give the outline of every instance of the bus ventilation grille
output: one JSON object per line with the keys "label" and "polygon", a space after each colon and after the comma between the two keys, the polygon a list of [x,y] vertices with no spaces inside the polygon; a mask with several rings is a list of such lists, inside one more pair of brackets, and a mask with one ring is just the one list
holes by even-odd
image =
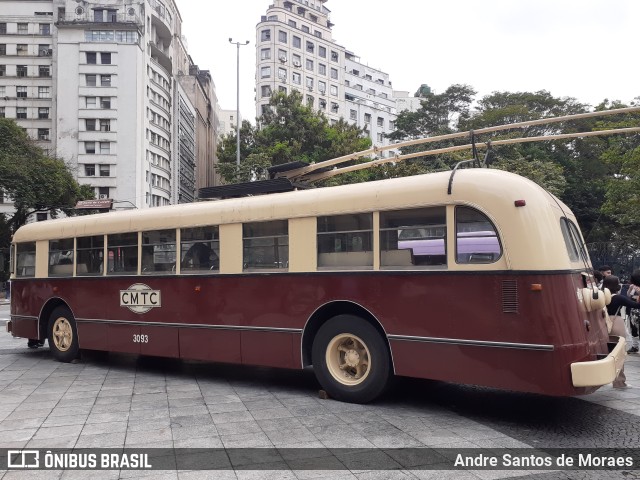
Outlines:
{"label": "bus ventilation grille", "polygon": [[504,280],[502,283],[502,303],[503,313],[518,313],[518,289],[516,280]]}

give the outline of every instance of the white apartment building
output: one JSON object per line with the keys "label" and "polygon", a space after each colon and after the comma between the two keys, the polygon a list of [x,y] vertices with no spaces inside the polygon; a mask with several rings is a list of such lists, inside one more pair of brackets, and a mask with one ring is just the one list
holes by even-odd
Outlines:
{"label": "white apartment building", "polygon": [[[34,138],[75,167],[78,182],[94,186],[97,198],[112,198],[117,206],[141,208],[195,200],[197,193],[196,187],[198,148],[207,149],[206,159],[214,163],[215,142],[195,142],[203,122],[197,121],[194,101],[176,79],[190,73],[190,61],[182,40],[180,14],[173,0],[0,0],[0,115],[15,119]],[[208,101],[215,100],[215,94],[205,95]],[[215,113],[215,105],[209,104],[208,110]],[[208,122],[215,129],[215,122]]]}
{"label": "white apartment building", "polygon": [[289,93],[294,89],[302,93],[305,103],[314,109],[322,112],[333,122],[342,118],[365,129],[376,146],[388,145],[389,141],[383,135],[394,130],[396,111],[388,74],[362,64],[357,56],[332,40],[330,12],[325,6],[326,0],[274,0],[256,28],[256,115],[260,116],[268,106],[272,92],[279,91]]}

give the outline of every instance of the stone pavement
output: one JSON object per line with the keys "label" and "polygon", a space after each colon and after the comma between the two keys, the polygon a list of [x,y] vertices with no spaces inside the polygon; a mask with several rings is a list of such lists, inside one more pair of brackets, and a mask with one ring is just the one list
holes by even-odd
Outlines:
{"label": "stone pavement", "polygon": [[[618,392],[607,386],[594,395],[578,398],[555,398],[401,378],[388,395],[371,405],[356,405],[318,398],[318,387],[312,372],[233,366],[89,352],[78,363],[66,364],[53,361],[47,348],[28,350],[24,339],[15,339],[5,332],[0,318],[0,448],[183,447],[217,448],[252,447],[338,448],[457,447],[461,448],[616,447],[640,446],[640,387]],[[490,479],[520,476],[535,478],[573,478],[579,472],[407,470],[379,471],[363,466],[362,470],[289,470],[286,465],[273,464],[273,468],[209,471],[0,471],[3,479],[26,478],[118,478],[141,477],[168,479],[216,478],[227,479],[283,479],[330,478],[371,480],[387,478]],[[640,356],[629,355],[626,370],[629,382],[640,386]],[[580,472],[580,478],[617,477],[621,472]]]}

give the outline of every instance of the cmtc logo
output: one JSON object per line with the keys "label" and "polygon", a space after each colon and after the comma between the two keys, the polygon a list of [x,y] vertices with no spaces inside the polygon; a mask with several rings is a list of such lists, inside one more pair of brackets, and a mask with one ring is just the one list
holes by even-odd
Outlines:
{"label": "cmtc logo", "polygon": [[34,468],[39,468],[40,464],[39,459],[40,454],[38,450],[8,450],[7,455],[7,468],[12,469],[19,468],[23,469]]}
{"label": "cmtc logo", "polygon": [[129,308],[132,312],[140,314],[145,313],[152,309],[152,308],[161,307],[161,294],[160,290],[153,290],[148,285],[139,283],[131,285],[127,290],[120,290],[120,306],[123,307]]}

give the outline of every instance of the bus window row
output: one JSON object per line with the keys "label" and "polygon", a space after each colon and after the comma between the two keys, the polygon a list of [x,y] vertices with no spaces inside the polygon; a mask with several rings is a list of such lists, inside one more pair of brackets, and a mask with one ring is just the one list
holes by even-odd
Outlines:
{"label": "bus window row", "polygon": [[[319,270],[346,269],[374,269],[374,233],[379,235],[379,264],[381,269],[404,269],[447,268],[447,243],[446,206],[379,212],[379,228],[374,229],[374,216],[372,212],[317,217],[317,266]],[[73,238],[49,240],[48,276],[73,276],[79,276],[176,274],[178,258],[181,274],[218,272],[220,268],[220,246],[219,225],[179,229],[179,242],[176,229],[171,229],[90,236]],[[289,232],[287,219],[246,223],[242,224],[242,271],[288,270],[289,266]],[[485,215],[473,208],[457,206],[455,210],[455,261],[460,264],[489,263],[497,261],[503,254],[495,227]],[[16,244],[16,277],[29,277],[35,274],[35,241]]]}

